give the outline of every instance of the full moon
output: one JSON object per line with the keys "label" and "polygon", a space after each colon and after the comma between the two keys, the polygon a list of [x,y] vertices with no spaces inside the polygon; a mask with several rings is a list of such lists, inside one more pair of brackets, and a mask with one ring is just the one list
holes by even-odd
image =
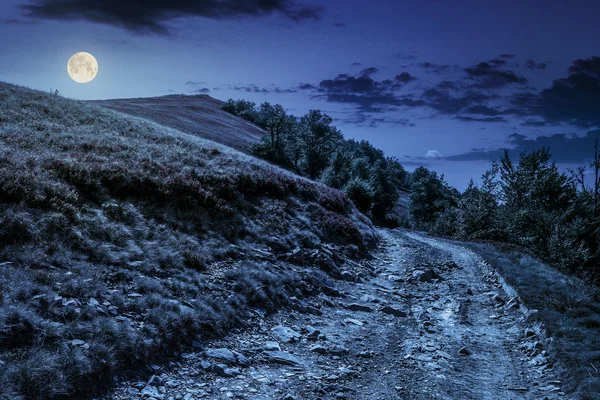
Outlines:
{"label": "full moon", "polygon": [[80,52],[73,55],[68,62],[67,69],[69,76],[75,81],[79,83],[87,83],[93,80],[96,76],[98,72],[98,62],[92,55],[86,52]]}

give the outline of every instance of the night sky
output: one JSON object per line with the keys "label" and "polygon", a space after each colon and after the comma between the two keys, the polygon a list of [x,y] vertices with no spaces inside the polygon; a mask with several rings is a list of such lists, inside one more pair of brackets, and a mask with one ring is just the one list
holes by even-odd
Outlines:
{"label": "night sky", "polygon": [[[37,0],[1,0],[0,5],[0,80],[46,91],[57,89],[65,96],[80,99],[98,99],[205,93],[220,99],[245,98],[259,103],[265,101],[282,104],[293,114],[300,115],[311,109],[321,109],[330,114],[347,138],[366,139],[390,155],[398,157],[409,170],[421,164],[444,173],[450,183],[463,190],[471,176],[477,177],[506,146],[515,154],[547,145],[562,167],[588,162],[600,121],[600,57],[600,26],[597,22],[600,4],[593,0],[411,0],[330,0],[326,1],[250,0]],[[81,50],[95,55],[100,65],[98,77],[89,84],[77,84],[69,78],[65,67],[70,56]]]}

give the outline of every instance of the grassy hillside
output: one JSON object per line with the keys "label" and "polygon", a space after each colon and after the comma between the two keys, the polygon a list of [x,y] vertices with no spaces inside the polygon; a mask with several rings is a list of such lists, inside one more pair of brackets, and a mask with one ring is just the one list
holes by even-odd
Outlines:
{"label": "grassy hillside", "polygon": [[85,389],[124,371],[207,337],[223,334],[233,327],[246,323],[248,310],[256,307],[272,311],[287,303],[289,296],[310,296],[332,282],[320,269],[335,277],[345,256],[358,258],[376,239],[372,226],[340,192],[292,174],[221,145],[176,130],[89,104],[0,83],[0,332],[0,399],[86,397]]}
{"label": "grassy hillside", "polygon": [[221,109],[223,102],[206,95],[187,96],[183,95],[171,95],[162,97],[148,98],[119,99],[95,101],[93,103],[134,116],[141,117],[168,127],[214,141],[239,150],[247,152],[252,145],[258,142],[264,133],[259,127],[226,112]]}

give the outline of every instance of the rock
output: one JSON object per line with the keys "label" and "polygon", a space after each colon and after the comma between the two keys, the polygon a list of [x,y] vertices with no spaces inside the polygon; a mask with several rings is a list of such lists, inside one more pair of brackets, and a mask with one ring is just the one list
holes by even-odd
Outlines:
{"label": "rock", "polygon": [[371,307],[355,303],[354,303],[347,305],[347,308],[353,311],[370,312],[374,311]]}
{"label": "rock", "polygon": [[508,309],[518,309],[520,305],[518,298],[512,298],[506,303],[505,308]]}
{"label": "rock", "polygon": [[356,278],[355,277],[351,272],[347,271],[342,271],[341,276],[342,279],[346,281],[353,282],[355,282]]}
{"label": "rock", "polygon": [[380,309],[381,312],[398,317],[407,317],[407,313],[403,311],[393,307],[389,306],[385,306]]}
{"label": "rock", "polygon": [[206,360],[202,360],[200,363],[201,368],[206,371],[210,371],[212,368],[212,363]]}
{"label": "rock", "polygon": [[290,328],[279,325],[271,329],[271,330],[282,342],[287,343],[294,343],[301,339],[301,334],[297,332]]}
{"label": "rock", "polygon": [[465,356],[471,355],[471,351],[464,347],[463,347],[459,350],[459,354]]}
{"label": "rock", "polygon": [[472,296],[474,293],[472,289],[470,288],[468,288],[466,292],[466,294]]}
{"label": "rock", "polygon": [[263,349],[263,350],[270,351],[281,351],[280,344],[274,341],[267,341],[264,346]]}
{"label": "rock", "polygon": [[364,324],[364,322],[354,319],[350,318],[346,318],[345,320],[344,318],[344,322],[353,324],[359,326],[363,326]]}
{"label": "rock", "polygon": [[355,371],[351,369],[344,367],[339,367],[338,370],[339,370],[341,374],[348,375],[356,375],[358,374],[357,371]]}
{"label": "rock", "polygon": [[307,334],[306,336],[308,340],[315,341],[316,341],[321,333],[319,330],[311,326],[307,326],[306,328],[308,333]]}
{"label": "rock", "polygon": [[129,396],[136,397],[136,398],[140,395],[140,391],[138,389],[130,387],[126,389],[126,394]]}
{"label": "rock", "polygon": [[296,400],[296,396],[295,398],[291,393],[290,395],[289,393],[285,395],[282,400]]}
{"label": "rock", "polygon": [[498,304],[503,305],[505,303],[505,299],[503,297],[498,294],[494,294],[492,297],[492,301]]}
{"label": "rock", "polygon": [[158,399],[162,399],[164,396],[160,394],[157,388],[149,385],[149,386],[144,387],[141,392],[142,397],[150,397]]}
{"label": "rock", "polygon": [[322,288],[323,293],[328,296],[333,297],[344,297],[342,293],[338,290],[332,287],[325,285]]}
{"label": "rock", "polygon": [[240,370],[237,368],[229,368],[222,364],[214,364],[212,367],[211,371],[219,376],[228,378],[236,376],[240,374]]}
{"label": "rock", "polygon": [[205,352],[205,356],[211,358],[231,364],[237,364],[236,356],[229,350],[225,348],[219,348],[217,349],[210,349]]}
{"label": "rock", "polygon": [[421,282],[429,282],[435,279],[439,280],[443,280],[440,275],[436,273],[433,269],[428,269],[424,271],[422,270],[418,270],[414,271],[412,275],[413,279],[415,279]]}
{"label": "rock", "polygon": [[364,303],[380,303],[380,300],[376,298],[377,297],[370,295],[366,294],[362,296],[361,295],[360,301]]}
{"label": "rock", "polygon": [[192,341],[192,347],[194,347],[196,349],[201,349],[199,350],[203,349],[203,344],[198,341]]}
{"label": "rock", "polygon": [[306,311],[307,313],[319,316],[323,315],[323,312],[319,309],[311,305],[307,305],[306,307]]}
{"label": "rock", "polygon": [[242,354],[237,352],[233,351],[233,355],[234,354],[236,358],[237,364],[243,367],[247,367],[251,364],[249,359]]}
{"label": "rock", "polygon": [[129,293],[128,296],[130,298],[139,298],[144,297],[141,294],[137,293]]}
{"label": "rock", "polygon": [[533,329],[527,328],[524,333],[525,335],[525,337],[532,337],[536,335],[535,332],[536,331],[531,330]]}
{"label": "rock", "polygon": [[358,357],[365,358],[373,358],[375,355],[376,354],[372,351],[362,351],[357,354]]}
{"label": "rock", "polygon": [[268,361],[285,365],[301,367],[304,367],[304,362],[297,357],[285,352],[277,351],[267,351],[263,353],[267,356]]}

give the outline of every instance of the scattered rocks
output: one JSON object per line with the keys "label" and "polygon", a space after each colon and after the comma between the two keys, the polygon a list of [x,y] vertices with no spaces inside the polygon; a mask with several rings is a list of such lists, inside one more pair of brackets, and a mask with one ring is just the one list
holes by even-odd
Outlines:
{"label": "scattered rocks", "polygon": [[356,280],[356,277],[351,272],[347,271],[342,271],[341,276],[342,279],[346,281],[353,282],[357,281]]}
{"label": "scattered rocks", "polygon": [[310,351],[323,355],[327,354],[337,356],[341,356],[349,353],[348,349],[340,345],[331,344],[333,345],[315,345],[310,348]]}
{"label": "scattered rocks", "polygon": [[279,324],[270,330],[279,338],[279,340],[285,343],[294,343],[300,340],[302,336],[301,334],[297,332],[290,328],[285,327]]}
{"label": "scattered rocks", "polygon": [[524,330],[525,337],[529,338],[527,337],[532,337],[536,335],[534,331],[532,329],[528,328]]}
{"label": "scattered rocks", "polygon": [[219,348],[217,349],[210,349],[204,352],[206,357],[221,361],[230,364],[236,364],[237,360],[235,354],[229,350],[225,348]]}
{"label": "scattered rocks", "polygon": [[267,358],[267,361],[281,364],[286,365],[300,367],[304,367],[304,362],[299,358],[295,356],[285,352],[279,351],[266,351],[264,353]]}
{"label": "scattered rocks", "polygon": [[149,385],[145,387],[144,387],[141,392],[142,397],[150,397],[158,399],[161,399],[165,396],[160,393],[156,387]]}
{"label": "scattered rocks", "polygon": [[344,296],[340,291],[335,288],[325,285],[322,288],[323,293],[328,296],[333,297],[344,297]]}
{"label": "scattered rocks", "polygon": [[435,272],[436,271],[432,269],[428,269],[426,270],[419,270],[413,271],[412,276],[413,279],[415,279],[420,282],[430,282],[435,279],[439,280],[443,280],[441,276]]}
{"label": "scattered rocks", "polygon": [[346,306],[349,309],[353,311],[369,312],[373,312],[374,311],[373,308],[372,308],[368,306],[355,303],[353,303]]}
{"label": "scattered rocks", "polygon": [[472,354],[470,350],[469,351],[466,347],[463,347],[459,350],[459,354],[464,356],[468,356]]}
{"label": "scattered rocks", "polygon": [[267,341],[264,346],[263,349],[266,351],[281,351],[281,349],[279,343],[272,341]]}
{"label": "scattered rocks", "polygon": [[397,317],[407,317],[408,314],[405,312],[396,308],[389,306],[385,306],[380,309],[380,311],[386,314],[393,315]]}

